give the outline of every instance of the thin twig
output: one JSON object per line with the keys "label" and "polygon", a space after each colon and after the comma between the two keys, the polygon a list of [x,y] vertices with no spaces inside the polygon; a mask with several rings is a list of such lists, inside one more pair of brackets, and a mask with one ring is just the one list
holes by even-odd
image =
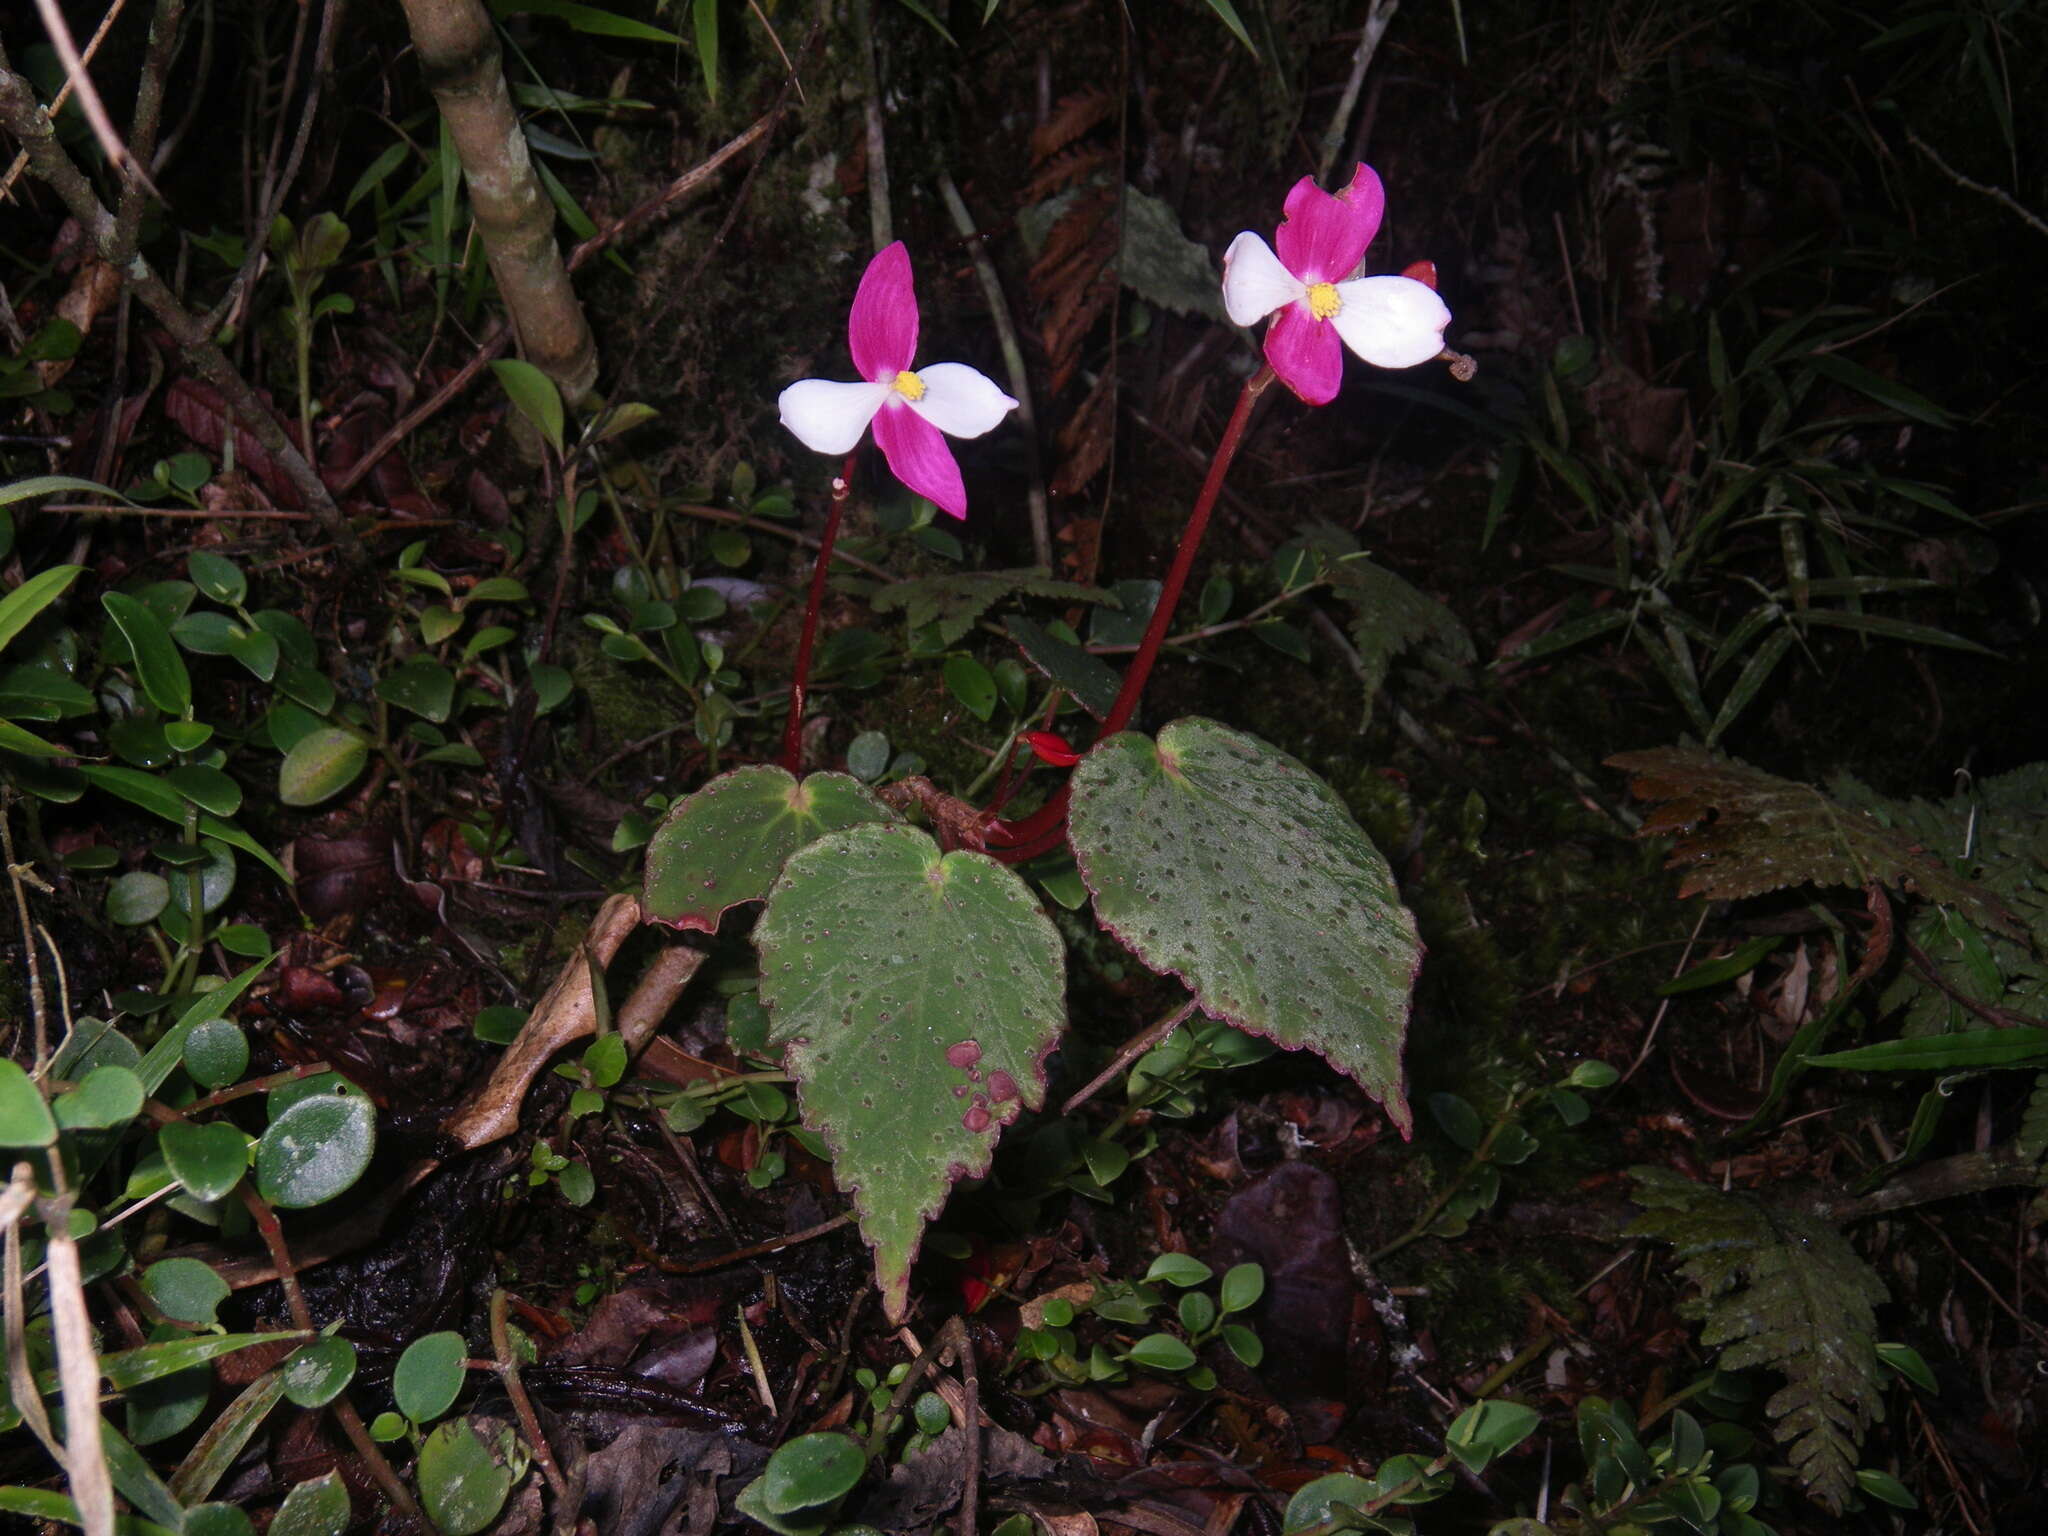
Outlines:
{"label": "thin twig", "polygon": [[1168,1036],[1196,1010],[1199,1000],[1191,998],[1178,1008],[1142,1030],[1123,1046],[1109,1064],[1070,1098],[1063,1107],[1062,1114],[1071,1115],[1105,1086]]}
{"label": "thin twig", "polygon": [[1955,184],[1989,198],[2008,209],[2037,232],[2048,236],[2048,223],[2021,204],[2003,189],[1973,180],[1949,166],[1935,150],[1909,128],[1905,132],[1906,139]]}
{"label": "thin twig", "polygon": [[1372,0],[1352,61],[1346,84],[1323,137],[1316,172],[1318,182],[1328,179],[1345,135],[1345,128],[1352,114],[1367,70],[1399,6],[1399,0]]}
{"label": "thin twig", "polygon": [[1011,392],[1017,400],[1017,415],[1027,449],[1027,503],[1036,563],[1050,570],[1054,564],[1046,492],[1038,441],[1035,408],[1025,362],[1000,278],[988,255],[979,230],[949,172],[941,171],[936,181],[957,232],[966,240],[1003,357]]}
{"label": "thin twig", "polygon": [[712,1258],[692,1261],[660,1260],[659,1267],[664,1273],[691,1274],[707,1272],[778,1252],[828,1234],[853,1222],[856,1216],[850,1211],[800,1231],[765,1240]]}
{"label": "thin twig", "polygon": [[[84,113],[109,163],[124,173],[141,181],[153,195],[159,195],[142,167],[138,165],[114,127],[74,41],[57,0],[36,0],[37,9],[51,42],[66,73],[66,89],[74,89]],[[90,44],[94,50],[125,6],[125,0],[114,0]]]}
{"label": "thin twig", "polygon": [[0,855],[3,855],[10,886],[14,895],[29,980],[29,997],[34,1039],[34,1073],[40,1077],[48,1058],[47,1000],[34,937],[34,927],[27,903],[24,877],[28,866],[17,865],[11,829],[11,812],[16,796],[10,789],[0,803]]}
{"label": "thin twig", "polygon": [[491,1292],[489,1311],[489,1325],[497,1372],[545,1478],[554,1492],[559,1510],[567,1500],[568,1488],[548,1441],[543,1433],[531,1400],[520,1379],[518,1361],[507,1326],[507,1293],[501,1286]]}
{"label": "thin twig", "polygon": [[877,254],[893,242],[893,225],[882,106],[874,42],[871,0],[853,0],[852,13],[854,40],[862,90],[865,131],[866,169],[872,243]]}

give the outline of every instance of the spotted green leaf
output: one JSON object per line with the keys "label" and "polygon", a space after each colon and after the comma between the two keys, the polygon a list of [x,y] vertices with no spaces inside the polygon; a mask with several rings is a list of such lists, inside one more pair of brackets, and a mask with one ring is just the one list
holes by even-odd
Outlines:
{"label": "spotted green leaf", "polygon": [[1019,877],[984,855],[964,851],[942,854],[930,836],[901,824],[871,824],[829,834],[790,857],[755,933],[762,957],[761,997],[771,1013],[770,1042],[787,1047],[786,1063],[798,1082],[803,1122],[832,1147],[836,1177],[852,1194],[890,1318],[901,1321],[908,1302],[908,1274],[928,1220],[939,1211],[953,1182],[986,1173],[1001,1127],[1044,1097],[1042,1064],[1063,1026],[1063,953],[1056,931]]}
{"label": "spotted green leaf", "polygon": [[1074,772],[1071,841],[1101,922],[1154,970],[1181,975],[1209,1015],[1291,1049],[1310,1048],[1365,1087],[1406,1135],[1413,1119],[1401,1087],[1401,1049],[1421,948],[1413,916],[1399,903],[1391,871],[1333,791],[1299,762],[1258,739],[1192,716],[1166,726],[1156,741],[1128,731],[1099,744]]}
{"label": "spotted green leaf", "polygon": [[765,897],[790,855],[825,834],[864,823],[894,821],[894,815],[856,779],[840,773],[816,773],[799,782],[786,769],[758,764],[726,773],[675,804],[649,842],[643,906],[649,920],[714,933],[725,909]]}

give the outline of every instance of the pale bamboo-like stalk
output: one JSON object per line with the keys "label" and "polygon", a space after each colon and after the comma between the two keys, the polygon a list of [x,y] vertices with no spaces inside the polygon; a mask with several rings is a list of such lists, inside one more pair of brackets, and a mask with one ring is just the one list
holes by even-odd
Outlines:
{"label": "pale bamboo-like stalk", "polygon": [[506,85],[497,35],[481,0],[401,0],[423,69],[461,162],[480,240],[524,357],[553,381],[568,404],[582,400],[596,382],[598,363],[595,341],[554,234],[555,211],[538,179]]}

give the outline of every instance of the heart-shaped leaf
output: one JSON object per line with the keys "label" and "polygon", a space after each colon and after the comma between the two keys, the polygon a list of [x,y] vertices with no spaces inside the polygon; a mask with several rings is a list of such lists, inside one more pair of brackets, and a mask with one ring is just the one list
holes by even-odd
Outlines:
{"label": "heart-shaped leaf", "polygon": [[[476,1536],[496,1519],[519,1475],[523,1475],[525,1461],[510,1427],[499,1427],[488,1446],[465,1418],[438,1425],[422,1444],[415,1472],[426,1514],[445,1536]],[[517,1463],[517,1474],[507,1463]]]}
{"label": "heart-shaped leaf", "polygon": [[202,1201],[215,1201],[230,1193],[248,1168],[248,1137],[233,1125],[221,1122],[203,1124],[181,1122],[164,1125],[158,1140],[168,1169],[193,1196]]}
{"label": "heart-shaped leaf", "polygon": [[209,1266],[196,1258],[174,1257],[159,1261],[145,1270],[141,1278],[142,1289],[154,1305],[167,1317],[190,1324],[210,1326],[214,1323],[216,1308],[231,1294],[227,1283]]}
{"label": "heart-shaped leaf", "polygon": [[352,1342],[337,1336],[328,1336],[317,1340],[296,1351],[285,1363],[283,1370],[283,1394],[297,1406],[308,1408],[323,1407],[340,1395],[354,1377],[359,1361]]}
{"label": "heart-shaped leaf", "polygon": [[289,1491],[268,1528],[269,1536],[340,1536],[351,1521],[350,1499],[338,1472],[330,1472],[321,1477],[300,1482]]}
{"label": "heart-shaped leaf", "polygon": [[896,823],[833,832],[790,857],[755,934],[762,956],[761,998],[771,1012],[771,1042],[787,1046],[786,1063],[798,1082],[804,1123],[830,1143],[838,1182],[852,1193],[890,1319],[900,1322],[908,1305],[908,1275],[927,1221],[939,1211],[953,1182],[986,1173],[1001,1126],[1044,1099],[1043,1063],[1063,1025],[1064,956],[1056,931],[1019,877],[982,854],[945,853],[923,832]]}
{"label": "heart-shaped leaf", "polygon": [[816,773],[799,782],[786,769],[757,764],[726,773],[676,804],[651,838],[646,861],[644,908],[649,920],[714,933],[725,909],[765,897],[791,854],[828,833],[861,824],[894,821],[895,816],[856,779],[841,773]]}
{"label": "heart-shaped leaf", "polygon": [[1401,1050],[1421,948],[1412,914],[1400,905],[1390,869],[1331,789],[1297,760],[1254,738],[1192,716],[1168,725],[1155,742],[1137,733],[1122,733],[1098,745],[1074,772],[1070,814],[1071,840],[1101,922],[1153,969],[1182,976],[1209,1015],[1293,1049],[1311,1048],[1378,1098],[1404,1136],[1412,1131],[1412,1114],[1401,1090]]}

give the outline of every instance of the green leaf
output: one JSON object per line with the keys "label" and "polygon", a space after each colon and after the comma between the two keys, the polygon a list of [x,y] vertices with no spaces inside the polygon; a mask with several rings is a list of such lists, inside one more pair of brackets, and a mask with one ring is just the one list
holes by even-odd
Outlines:
{"label": "green leaf", "polygon": [[572,0],[491,0],[491,11],[498,16],[526,14],[554,17],[583,33],[680,47],[684,40],[678,35],[619,14]]}
{"label": "green leaf", "polygon": [[1249,1369],[1255,1369],[1261,1364],[1263,1357],[1263,1343],[1251,1329],[1241,1324],[1228,1323],[1221,1329],[1221,1337],[1234,1356]]}
{"label": "green leaf", "polygon": [[[11,591],[0,597],[0,651],[51,603],[63,593],[85,567],[73,564],[55,566],[31,576]],[[14,486],[0,487],[0,502],[11,498],[7,492],[20,488],[18,483]]]}
{"label": "green leaf", "polygon": [[1289,1534],[1315,1527],[1342,1528],[1331,1523],[1339,1518],[1340,1508],[1359,1511],[1379,1496],[1377,1483],[1346,1473],[1333,1473],[1313,1480],[1299,1488],[1290,1499],[1283,1516],[1282,1531]]}
{"label": "green leaf", "polygon": [[284,1395],[296,1405],[308,1409],[322,1407],[337,1398],[354,1378],[358,1362],[356,1349],[350,1341],[335,1335],[310,1342],[292,1355],[283,1366]]}
{"label": "green leaf", "polygon": [[1835,353],[1816,353],[1805,354],[1800,360],[1802,364],[1855,391],[1893,412],[1937,429],[1945,429],[1955,424],[1952,414],[1920,393],[1894,380],[1885,378]]}
{"label": "green leaf", "polygon": [[166,715],[182,717],[189,712],[192,703],[190,677],[177,646],[163,620],[142,603],[125,593],[107,592],[101,596],[102,605],[129,644],[141,686],[152,704]]}
{"label": "green leaf", "polygon": [[1242,1312],[1254,1306],[1264,1293],[1266,1282],[1263,1268],[1257,1263],[1241,1263],[1228,1270],[1223,1277],[1219,1293],[1222,1309],[1226,1313]]}
{"label": "green leaf", "polygon": [[41,1093],[24,1069],[10,1059],[0,1058],[0,1145],[11,1147],[40,1147],[52,1145],[57,1140],[58,1128]]}
{"label": "green leaf", "polygon": [[208,1202],[219,1200],[231,1192],[249,1168],[249,1138],[234,1125],[223,1122],[204,1124],[181,1122],[164,1125],[158,1140],[169,1172],[197,1199]]}
{"label": "green leaf", "polygon": [[1044,1102],[1043,1060],[1063,1027],[1064,964],[1058,935],[1020,878],[990,858],[963,850],[944,855],[925,833],[900,825],[867,825],[832,833],[789,858],[755,934],[762,958],[761,996],[799,1088],[804,1124],[833,1146],[837,1179],[851,1188],[890,1319],[901,1320],[908,1304],[908,1273],[927,1221],[938,1212],[953,1181],[987,1173],[997,1135],[1021,1110]]}
{"label": "green leaf", "polygon": [[233,561],[211,551],[196,551],[187,558],[188,576],[199,591],[214,601],[238,607],[247,597],[247,581],[240,569]]}
{"label": "green leaf", "polygon": [[188,1074],[204,1089],[217,1090],[236,1082],[247,1069],[250,1057],[247,1038],[239,1026],[227,1019],[212,1019],[195,1026],[185,1039],[184,1060]]}
{"label": "green leaf", "polygon": [[299,1482],[288,1492],[267,1529],[267,1536],[342,1536],[352,1518],[350,1499],[337,1470],[320,1477]]}
{"label": "green leaf", "polygon": [[762,1475],[762,1499],[768,1509],[775,1514],[788,1514],[833,1503],[847,1495],[865,1472],[866,1459],[859,1444],[845,1434],[822,1432],[796,1437],[775,1450]]}
{"label": "green leaf", "polygon": [[1138,1340],[1125,1355],[1132,1362],[1162,1371],[1173,1372],[1183,1371],[1194,1365],[1197,1357],[1185,1342],[1170,1334],[1155,1333]]}
{"label": "green leaf", "polygon": [[1523,1404],[1496,1400],[1483,1400],[1473,1404],[1458,1415],[1446,1435],[1446,1447],[1473,1472],[1483,1471],[1494,1458],[1511,1450],[1536,1430],[1542,1421],[1539,1413]]}
{"label": "green leaf", "polygon": [[227,983],[195,998],[178,1020],[152,1047],[137,1069],[147,1091],[154,1095],[181,1061],[185,1043],[191,1031],[203,1022],[222,1016],[268,967],[273,956],[267,954]]}
{"label": "green leaf", "polygon": [[455,678],[448,668],[428,657],[415,656],[377,681],[374,691],[379,698],[436,723],[444,723],[449,717],[454,704]]}
{"label": "green leaf", "polygon": [[1937,1394],[1939,1390],[1936,1378],[1920,1353],[1909,1345],[1893,1342],[1881,1342],[1876,1345],[1877,1356],[1887,1366],[1922,1390],[1930,1394]]}
{"label": "green leaf", "polygon": [[849,743],[846,754],[847,771],[863,783],[874,783],[887,771],[891,758],[888,736],[880,731],[869,730],[859,734]]}
{"label": "green leaf", "polygon": [[1861,1492],[1897,1508],[1910,1509],[1917,1507],[1917,1499],[1897,1478],[1880,1469],[1858,1469],[1854,1476]]}
{"label": "green leaf", "polygon": [[520,359],[500,359],[492,362],[491,367],[515,408],[537,429],[558,455],[562,452],[564,415],[560,393],[553,381],[537,367]]}
{"label": "green leaf", "polygon": [[1162,1282],[1183,1288],[1202,1284],[1212,1278],[1213,1272],[1210,1266],[1184,1253],[1166,1252],[1155,1258],[1144,1276],[1145,1283]]}
{"label": "green leaf", "polygon": [[156,1307],[168,1317],[181,1322],[210,1326],[214,1323],[217,1306],[231,1294],[228,1285],[210,1266],[195,1258],[175,1257],[161,1260],[144,1271],[141,1278],[142,1289]]}
{"label": "green leaf", "polygon": [[1183,976],[1208,1015],[1292,1049],[1311,1048],[1377,1098],[1405,1135],[1413,1118],[1402,1092],[1400,1050],[1421,952],[1413,917],[1399,903],[1390,869],[1331,789],[1291,756],[1212,721],[1191,717],[1166,726],[1157,742],[1128,731],[1098,745],[1074,772],[1070,837],[1101,922],[1153,969]]}
{"label": "green leaf", "polygon": [[772,765],[753,765],[722,775],[673,806],[648,845],[643,899],[647,919],[687,930],[715,933],[722,914],[732,906],[765,898],[790,855],[827,833],[865,823],[894,821],[896,817],[857,780],[841,773],[816,773],[799,782],[786,770]]}
{"label": "green leaf", "polygon": [[453,1331],[442,1331],[416,1338],[401,1354],[392,1379],[392,1390],[399,1410],[416,1424],[427,1424],[446,1414],[465,1384],[467,1348],[462,1335]]}
{"label": "green leaf", "polygon": [[1043,567],[958,572],[895,582],[877,589],[869,599],[876,613],[903,612],[907,632],[913,635],[935,624],[938,647],[946,650],[959,644],[988,609],[1014,596],[1034,596],[1068,602],[1104,603],[1113,601],[1111,594],[1093,587],[1052,579]]}
{"label": "green leaf", "polygon": [[107,1130],[123,1126],[140,1114],[145,1097],[140,1080],[131,1069],[113,1065],[94,1067],[75,1088],[57,1098],[51,1108],[58,1125],[65,1129]]}
{"label": "green leaf", "polygon": [[368,742],[358,733],[336,727],[320,727],[299,738],[286,753],[279,767],[278,792],[283,805],[302,807],[319,804],[348,787],[360,773],[368,755]]}
{"label": "green leaf", "polygon": [[202,810],[218,816],[231,816],[241,807],[242,795],[239,785],[230,777],[218,769],[196,764],[186,764],[169,768],[162,776],[177,792]]}
{"label": "green leaf", "polygon": [[947,658],[943,670],[944,680],[950,692],[977,720],[988,721],[997,701],[997,691],[993,675],[978,661],[963,654]]}
{"label": "green leaf", "polygon": [[476,1536],[495,1521],[517,1479],[507,1462],[524,1461],[510,1427],[500,1428],[488,1448],[466,1419],[456,1419],[435,1427],[422,1446],[415,1471],[425,1512],[444,1536]]}
{"label": "green leaf", "polygon": [[351,1094],[308,1098],[292,1104],[274,1118],[258,1141],[256,1168],[259,1191],[274,1206],[295,1209],[318,1205],[344,1192],[359,1178],[369,1163],[375,1145],[375,1115],[373,1106],[364,1098]]}
{"label": "green leaf", "polygon": [[1445,1093],[1432,1093],[1428,1102],[1433,1117],[1454,1144],[1468,1152],[1477,1149],[1483,1136],[1484,1127],[1476,1111],[1467,1101],[1456,1095]]}
{"label": "green leaf", "polygon": [[693,32],[709,99],[715,103],[717,99],[717,81],[719,50],[718,0],[693,0],[692,9]]}
{"label": "green leaf", "polygon": [[1122,684],[1119,674],[1101,659],[1031,620],[1013,615],[1005,619],[1005,629],[1027,659],[1053,683],[1067,690],[1096,720],[1107,718]]}
{"label": "green leaf", "polygon": [[2048,1028],[2026,1026],[2002,1029],[1984,1028],[1955,1034],[1898,1039],[1850,1050],[1802,1058],[1810,1065],[1857,1071],[1945,1071],[1963,1068],[1999,1068],[2028,1067],[2048,1063]]}
{"label": "green leaf", "polygon": [[[114,765],[83,764],[78,771],[90,782],[144,809],[183,829],[187,805],[185,797],[156,775]],[[209,814],[199,817],[199,830],[206,836],[220,840],[256,858],[282,880],[287,878],[279,861],[239,827]]]}

